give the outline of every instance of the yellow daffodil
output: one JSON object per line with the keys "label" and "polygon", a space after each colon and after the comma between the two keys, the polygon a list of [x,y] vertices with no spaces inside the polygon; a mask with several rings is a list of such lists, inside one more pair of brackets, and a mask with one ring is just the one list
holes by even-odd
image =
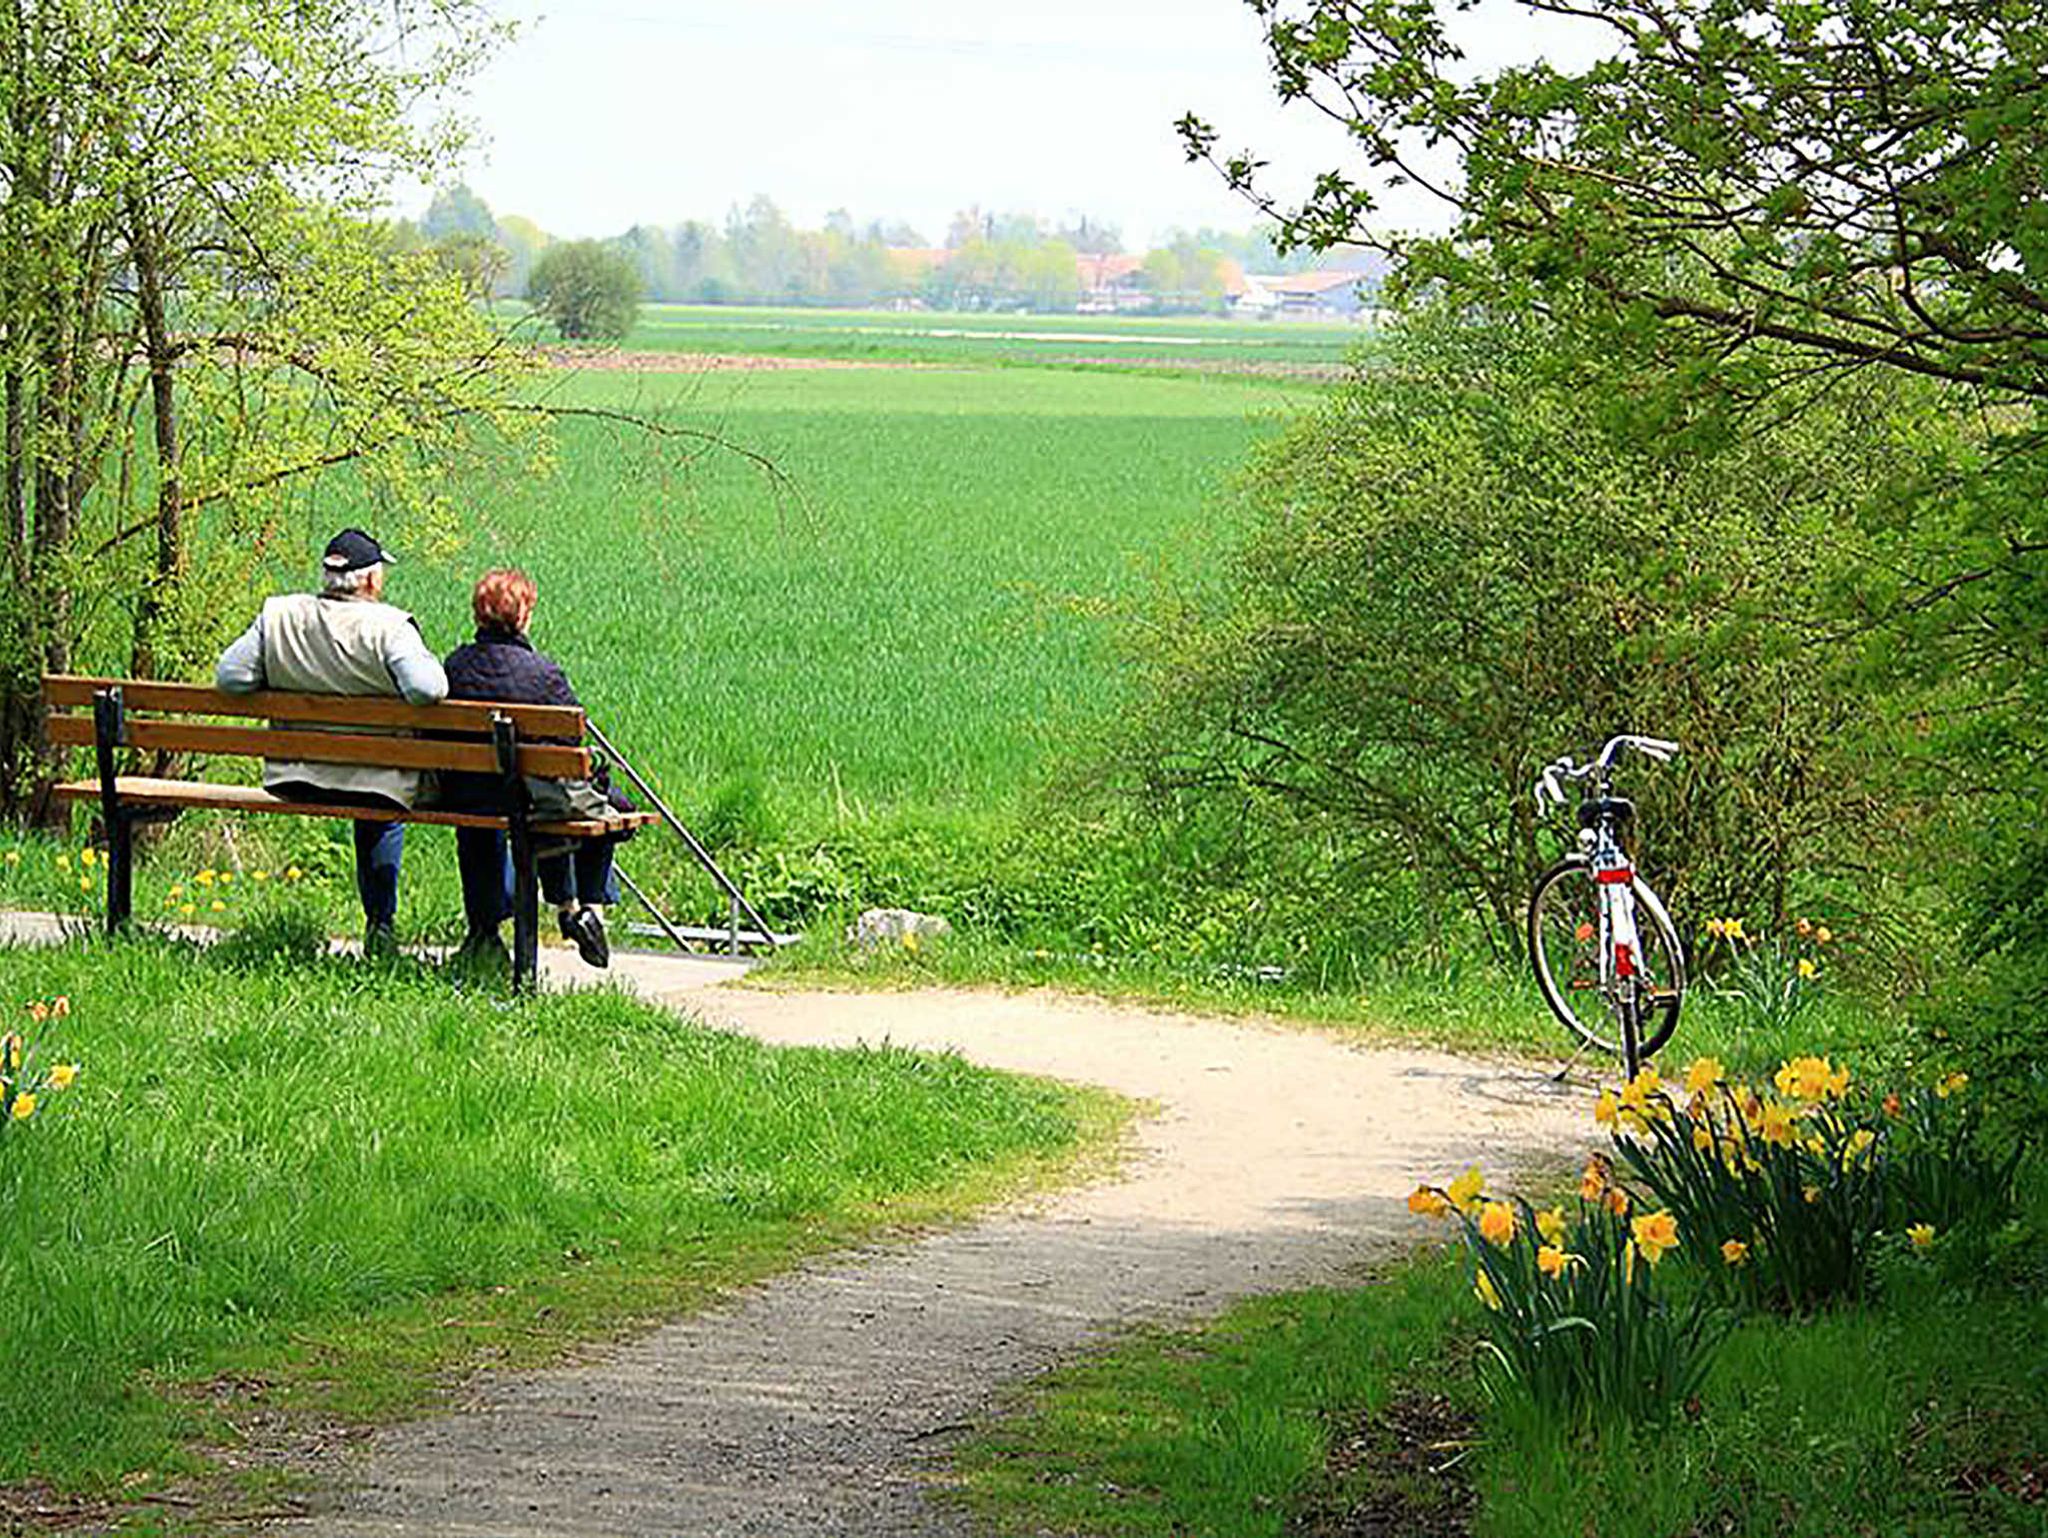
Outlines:
{"label": "yellow daffodil", "polygon": [[1724,922],[1724,930],[1726,937],[1732,940],[1740,941],[1747,938],[1743,923],[1740,919],[1731,917]]}
{"label": "yellow daffodil", "polygon": [[17,1120],[25,1120],[34,1114],[37,1104],[37,1096],[32,1092],[23,1092],[16,1097],[12,1109],[12,1117]]}
{"label": "yellow daffodil", "polygon": [[1853,1133],[1845,1147],[1842,1157],[1842,1162],[1845,1167],[1860,1158],[1866,1157],[1875,1140],[1875,1133],[1868,1129],[1859,1129]]}
{"label": "yellow daffodil", "polygon": [[1408,1210],[1412,1213],[1433,1218],[1442,1218],[1450,1211],[1450,1204],[1441,1193],[1427,1186],[1419,1186],[1407,1200]]}
{"label": "yellow daffodil", "polygon": [[1709,1152],[1713,1149],[1715,1141],[1713,1133],[1710,1128],[1700,1125],[1695,1125],[1692,1132],[1692,1143],[1696,1150],[1703,1152]]}
{"label": "yellow daffodil", "polygon": [[1774,1083],[1781,1093],[1803,1101],[1816,1102],[1829,1098],[1840,1098],[1847,1091],[1848,1075],[1846,1068],[1835,1070],[1824,1056],[1803,1056],[1790,1059],[1782,1065],[1774,1077]]}
{"label": "yellow daffodil", "polygon": [[1810,1205],[1817,1205],[1820,1199],[1821,1192],[1819,1187],[1811,1184],[1806,1184],[1801,1187],[1805,1202]]}
{"label": "yellow daffodil", "polygon": [[1679,1245],[1678,1222],[1670,1212],[1661,1210],[1632,1220],[1631,1229],[1634,1242],[1652,1266],[1658,1264],[1665,1253]]}
{"label": "yellow daffodil", "polygon": [[1834,936],[1830,928],[1826,926],[1821,926],[1816,929],[1814,936],[1817,943],[1824,945],[1832,943]]}
{"label": "yellow daffodil", "polygon": [[1725,1069],[1720,1060],[1710,1057],[1696,1058],[1688,1067],[1684,1081],[1686,1091],[1692,1095],[1705,1095],[1724,1081]]}
{"label": "yellow daffodil", "polygon": [[1500,1296],[1488,1273],[1482,1267],[1476,1275],[1474,1292],[1491,1311],[1499,1312],[1502,1307]]}
{"label": "yellow daffodil", "polygon": [[82,850],[79,856],[79,863],[84,867],[89,868],[95,863],[96,852],[89,846]]}
{"label": "yellow daffodil", "polygon": [[53,1066],[49,1075],[50,1084],[54,1089],[61,1090],[68,1089],[76,1079],[79,1070],[77,1065],[66,1063]]}
{"label": "yellow daffodil", "polygon": [[1612,1127],[1617,1121],[1618,1107],[1615,1099],[1611,1092],[1603,1090],[1598,1098],[1594,1112],[1596,1123],[1603,1126]]}
{"label": "yellow daffodil", "polygon": [[1708,920],[1705,927],[1708,935],[1712,938],[1725,938],[1727,931],[1727,926],[1724,920],[1717,918]]}
{"label": "yellow daffodil", "polygon": [[[0,1064],[10,1072],[20,1067],[24,1055],[24,1041],[19,1033],[8,1033],[0,1042]],[[45,1017],[47,1012],[37,1013],[45,1007],[38,1004],[30,1006],[31,1016],[39,1022]]]}
{"label": "yellow daffodil", "polygon": [[1805,917],[1801,917],[1796,920],[1795,929],[1798,935],[1803,938],[1812,935],[1814,928],[1812,921]]}
{"label": "yellow daffodil", "polygon": [[1481,1236],[1498,1248],[1505,1248],[1511,1243],[1517,1228],[1516,1214],[1508,1202],[1490,1201],[1483,1205],[1477,1224]]}
{"label": "yellow daffodil", "polygon": [[1547,1245],[1538,1249],[1537,1264],[1541,1273],[1554,1278],[1559,1276],[1574,1262],[1582,1263],[1582,1258],[1567,1252],[1558,1246]]}
{"label": "yellow daffodil", "polygon": [[1797,975],[1803,980],[1812,980],[1817,976],[1818,968],[1816,963],[1810,958],[1800,958],[1797,963]]}
{"label": "yellow daffodil", "polygon": [[1607,1185],[1607,1166],[1597,1155],[1589,1160],[1583,1171],[1580,1186],[1580,1197],[1587,1202],[1595,1202],[1601,1199]]}
{"label": "yellow daffodil", "polygon": [[1905,1233],[1915,1249],[1923,1251],[1931,1247],[1935,1237],[1935,1230],[1933,1225],[1924,1222],[1909,1226]]}
{"label": "yellow daffodil", "polygon": [[1561,1208],[1551,1208],[1535,1214],[1535,1224],[1540,1235],[1547,1244],[1554,1246],[1562,1246],[1567,1232],[1566,1220]]}
{"label": "yellow daffodil", "polygon": [[1757,1133],[1767,1142],[1780,1147],[1792,1147],[1795,1141],[1792,1110],[1782,1104],[1774,1102],[1763,1105]]}
{"label": "yellow daffodil", "polygon": [[1609,1212],[1618,1217],[1624,1217],[1628,1214],[1630,1203],[1627,1193],[1619,1187],[1610,1187],[1604,1194],[1603,1201]]}
{"label": "yellow daffodil", "polygon": [[1480,1169],[1475,1164],[1451,1182],[1446,1192],[1449,1200],[1458,1210],[1469,1215],[1477,1211],[1484,1185]]}
{"label": "yellow daffodil", "polygon": [[69,855],[61,853],[56,856],[55,865],[60,872],[68,873],[71,868],[71,861]]}
{"label": "yellow daffodil", "polygon": [[1936,1093],[1939,1098],[1945,1099],[1964,1090],[1970,1081],[1967,1073],[1957,1072],[1945,1076],[1936,1084]]}
{"label": "yellow daffodil", "polygon": [[1903,1111],[1902,1099],[1895,1091],[1886,1095],[1881,1103],[1881,1107],[1887,1118],[1895,1119],[1902,1115]]}
{"label": "yellow daffodil", "polygon": [[1636,1244],[1632,1241],[1624,1246],[1624,1258],[1623,1277],[1625,1285],[1632,1285],[1635,1278],[1636,1260],[1638,1252]]}
{"label": "yellow daffodil", "polygon": [[78,887],[81,892],[90,892],[92,885],[92,881],[90,876],[81,874],[78,879]]}
{"label": "yellow daffodil", "polygon": [[1731,1267],[1739,1267],[1745,1264],[1749,1253],[1749,1246],[1743,1241],[1736,1239],[1730,1239],[1721,1244],[1720,1251],[1725,1264]]}
{"label": "yellow daffodil", "polygon": [[60,1019],[68,1017],[71,1012],[71,1002],[68,995],[60,995],[50,1001],[50,1011],[53,1017]]}

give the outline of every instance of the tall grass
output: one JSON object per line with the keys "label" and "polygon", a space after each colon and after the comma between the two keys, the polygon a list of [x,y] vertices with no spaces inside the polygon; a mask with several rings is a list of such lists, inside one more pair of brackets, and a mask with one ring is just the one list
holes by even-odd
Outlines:
{"label": "tall grass", "polygon": [[[402,1316],[418,1300],[545,1280],[578,1263],[744,1276],[757,1257],[866,1220],[888,1201],[1061,1155],[1084,1125],[1083,1103],[1065,1090],[973,1069],[959,1060],[881,1048],[848,1053],[769,1049],[608,992],[553,996],[516,1006],[454,992],[425,970],[297,958],[305,945],[273,935],[208,956],[169,943],[77,944],[50,951],[0,950],[0,1008],[61,994],[72,1004],[48,1050],[84,1066],[78,1082],[0,1145],[0,1474],[88,1484],[169,1458],[180,1415],[150,1384],[276,1367],[287,1342]],[[374,1373],[378,1350],[357,1356]]]}

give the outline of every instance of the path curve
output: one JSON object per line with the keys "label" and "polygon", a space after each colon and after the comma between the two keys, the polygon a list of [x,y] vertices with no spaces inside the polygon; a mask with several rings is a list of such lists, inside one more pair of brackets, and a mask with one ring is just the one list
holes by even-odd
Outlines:
{"label": "path curve", "polygon": [[996,1391],[1120,1323],[1206,1314],[1247,1293],[1330,1280],[1419,1233],[1403,1202],[1417,1179],[1480,1161],[1494,1171],[1585,1147],[1583,1105],[1531,1070],[1420,1051],[1359,1048],[1313,1033],[1149,1011],[1045,992],[781,993],[716,986],[717,973],[648,958],[620,958],[622,974],[641,991],[714,1024],[778,1043],[836,1046],[870,1041],[957,1052],[991,1066],[1105,1086],[1161,1108],[1136,1129],[1137,1152],[1117,1178],[907,1243],[844,1253],[776,1279],[580,1366],[482,1377],[460,1409],[378,1433],[344,1480],[309,1517],[274,1529],[351,1538],[493,1538],[966,1533],[964,1519],[927,1498],[921,1476],[962,1426],[989,1408]]}

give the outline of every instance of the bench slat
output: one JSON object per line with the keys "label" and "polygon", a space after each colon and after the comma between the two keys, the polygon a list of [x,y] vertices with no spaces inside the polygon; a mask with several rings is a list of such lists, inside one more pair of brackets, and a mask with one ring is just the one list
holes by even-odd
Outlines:
{"label": "bench slat", "polygon": [[[400,769],[497,773],[496,752],[487,744],[336,732],[283,730],[193,722],[129,720],[124,723],[124,744],[146,750],[373,766]],[[591,772],[589,753],[582,748],[523,744],[517,750],[521,773],[548,778],[587,778]],[[96,738],[91,718],[57,715],[46,718],[46,735],[52,744],[90,747]]]}
{"label": "bench slat", "polygon": [[240,695],[190,683],[127,680],[51,674],[42,680],[45,710],[90,709],[96,691],[118,685],[128,710],[237,717],[361,727],[399,727],[489,735],[493,713],[511,717],[521,737],[580,742],[584,729],[584,711],[574,707],[453,701],[419,707],[394,697],[308,694],[265,690]]}
{"label": "bench slat", "polygon": [[[506,829],[506,817],[425,808],[405,811],[283,800],[255,786],[214,785],[142,776],[121,776],[116,779],[116,793],[125,804],[169,807],[181,810],[212,810],[283,814],[352,820],[391,821],[446,826]],[[658,820],[653,813],[633,812],[610,822],[596,819],[535,824],[535,834],[554,836],[589,836],[649,825]],[[61,801],[98,801],[100,790],[97,780],[60,783],[52,788],[52,794]]]}

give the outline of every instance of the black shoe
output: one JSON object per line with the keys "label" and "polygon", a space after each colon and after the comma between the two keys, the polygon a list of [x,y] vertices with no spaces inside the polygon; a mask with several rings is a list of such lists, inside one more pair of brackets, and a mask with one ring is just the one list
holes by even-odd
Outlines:
{"label": "black shoe", "polygon": [[558,917],[560,931],[563,937],[572,941],[582,959],[593,968],[608,968],[610,956],[608,941],[601,915],[588,905],[572,910],[563,910]]}
{"label": "black shoe", "polygon": [[389,961],[397,959],[399,952],[393,925],[389,923],[372,923],[366,927],[363,952],[366,959]]}

